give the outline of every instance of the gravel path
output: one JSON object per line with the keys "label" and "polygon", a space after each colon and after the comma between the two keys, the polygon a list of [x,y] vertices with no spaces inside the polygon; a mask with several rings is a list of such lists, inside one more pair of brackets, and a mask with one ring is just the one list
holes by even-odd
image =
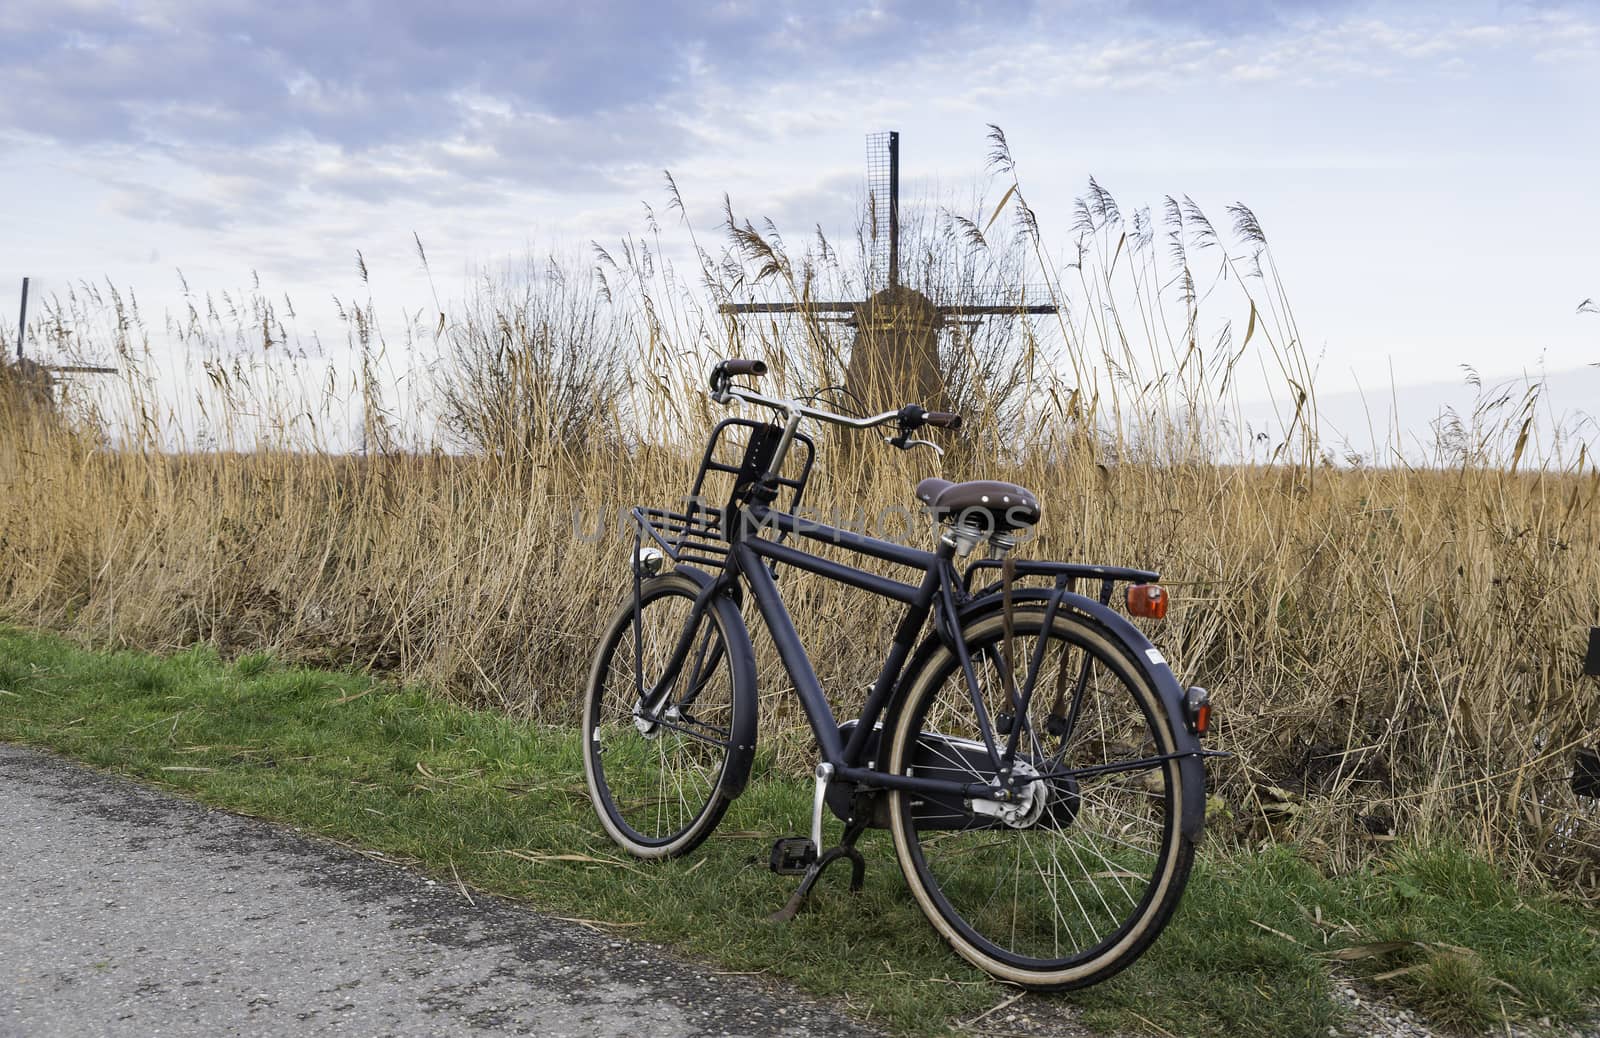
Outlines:
{"label": "gravel path", "polygon": [[[874,1035],[836,1009],[764,980],[715,972],[647,944],[620,940],[497,898],[437,883],[413,871],[269,823],[228,814],[30,749],[0,744],[0,1038],[349,1034],[362,1036],[603,1035]],[[1069,999],[1029,996],[1006,998],[959,1029],[976,1035],[1088,1037]],[[1329,1035],[1440,1038],[1419,1020],[1368,992],[1341,985],[1337,993],[1349,1016]],[[1512,1038],[1581,1033],[1564,1029],[1511,1027]]]}
{"label": "gravel path", "polygon": [[207,808],[28,749],[0,744],[0,994],[0,1036],[353,1035],[746,1035],[871,1034],[836,1010],[747,977],[721,976],[644,944],[617,940],[486,895],[466,896],[411,871],[267,824]]}

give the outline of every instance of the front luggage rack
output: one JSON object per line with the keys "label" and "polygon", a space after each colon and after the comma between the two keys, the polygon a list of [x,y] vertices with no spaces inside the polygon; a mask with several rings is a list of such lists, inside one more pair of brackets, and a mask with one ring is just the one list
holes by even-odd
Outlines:
{"label": "front luggage rack", "polygon": [[728,552],[728,545],[723,525],[722,509],[709,507],[691,497],[686,512],[659,508],[635,507],[631,513],[638,530],[639,543],[647,536],[659,546],[674,563],[694,563],[716,568],[722,567]]}
{"label": "front luggage rack", "polygon": [[[636,507],[630,511],[636,526],[636,554],[648,537],[675,563],[692,563],[720,570],[729,552],[729,530],[740,522],[740,508],[755,481],[766,472],[784,432],[781,426],[736,417],[720,421],[711,432],[695,481],[681,511],[659,508]],[[807,484],[815,455],[814,442],[803,433],[795,433],[792,446],[804,452],[793,452],[799,463],[788,468],[792,474],[773,479],[773,506],[784,511],[795,511]],[[739,464],[717,459],[717,450],[729,433],[737,434],[725,442],[741,451]],[[727,491],[727,505],[719,508],[705,503],[708,493]],[[707,483],[711,474],[722,474],[722,482]],[[787,533],[781,533],[775,539],[782,542]]]}

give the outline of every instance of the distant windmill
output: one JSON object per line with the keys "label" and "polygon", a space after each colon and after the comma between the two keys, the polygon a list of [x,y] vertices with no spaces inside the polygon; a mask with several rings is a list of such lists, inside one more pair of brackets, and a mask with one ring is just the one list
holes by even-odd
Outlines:
{"label": "distant windmill", "polygon": [[23,392],[45,404],[52,404],[54,400],[53,390],[59,375],[74,374],[116,374],[117,368],[90,365],[42,364],[27,359],[24,355],[24,346],[30,277],[23,277],[15,362],[12,374]]}
{"label": "distant windmill", "polygon": [[914,399],[936,409],[947,396],[940,372],[938,349],[939,334],[948,323],[973,324],[987,316],[1055,313],[1053,304],[1025,304],[1020,287],[1006,299],[996,292],[987,298],[968,298],[955,305],[937,305],[922,292],[900,283],[899,134],[895,130],[867,136],[868,216],[871,266],[866,300],[856,301],[772,303],[727,303],[719,308],[723,314],[800,314],[809,319],[841,321],[855,328],[855,339],[846,372],[846,389],[871,410],[893,407]]}

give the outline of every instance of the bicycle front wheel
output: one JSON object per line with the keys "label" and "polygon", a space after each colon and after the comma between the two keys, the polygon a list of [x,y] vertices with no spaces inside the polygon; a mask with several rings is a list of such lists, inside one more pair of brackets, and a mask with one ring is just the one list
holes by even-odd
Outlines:
{"label": "bicycle front wheel", "polygon": [[604,630],[592,667],[583,716],[584,762],[589,792],[604,829],[621,846],[641,858],[659,858],[687,854],[710,834],[746,781],[753,756],[756,713],[753,654],[738,610],[727,599],[715,599],[694,624],[681,666],[671,681],[663,680],[676,646],[689,625],[699,585],[682,575],[668,573],[643,582],[636,605],[632,597],[620,607]]}
{"label": "bicycle front wheel", "polygon": [[[1004,619],[997,614],[974,620],[963,633],[997,744],[1011,727],[1021,725],[1014,770],[1028,780],[1006,814],[957,796],[894,791],[889,795],[891,827],[897,854],[911,890],[933,925],[961,956],[998,978],[1037,989],[1077,988],[1100,982],[1134,961],[1159,934],[1177,905],[1191,865],[1194,843],[1181,833],[1179,822],[1184,791],[1177,760],[1159,758],[1176,750],[1174,734],[1155,691],[1114,636],[1092,620],[1061,610],[1046,631],[1043,610],[1017,610],[1007,655]],[[967,681],[955,653],[942,646],[908,682],[909,690],[893,729],[886,768],[893,774],[957,779],[989,785],[996,780]],[[1012,717],[1003,676],[1012,659],[1019,693],[1030,669],[1036,672],[1026,715]]]}

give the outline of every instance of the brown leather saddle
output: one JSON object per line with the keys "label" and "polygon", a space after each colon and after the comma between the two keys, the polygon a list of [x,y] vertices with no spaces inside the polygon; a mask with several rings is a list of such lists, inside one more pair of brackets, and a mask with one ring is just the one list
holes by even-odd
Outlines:
{"label": "brown leather saddle", "polygon": [[973,528],[986,533],[1004,533],[1036,524],[1040,517],[1040,507],[1035,494],[1020,486],[1002,481],[978,480],[957,483],[936,477],[921,480],[915,491],[917,498],[927,506],[939,522]]}

